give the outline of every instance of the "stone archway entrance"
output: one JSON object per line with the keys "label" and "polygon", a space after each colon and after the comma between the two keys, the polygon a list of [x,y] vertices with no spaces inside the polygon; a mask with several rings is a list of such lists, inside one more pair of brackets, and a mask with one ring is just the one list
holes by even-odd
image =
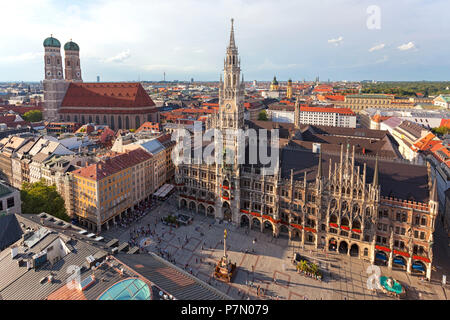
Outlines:
{"label": "stone archway entrance", "polygon": [[402,269],[406,269],[407,263],[404,257],[399,255],[397,256],[395,256],[393,260],[393,266]]}
{"label": "stone archway entrance", "polygon": [[274,233],[274,229],[272,223],[268,222],[270,221],[265,221],[263,225],[264,225],[263,233],[264,232],[269,231],[270,233]]}
{"label": "stone archway entrance", "polygon": [[207,211],[207,216],[213,218],[215,218],[215,211],[214,207],[210,206],[208,206]]}
{"label": "stone archway entrance", "polygon": [[250,225],[250,221],[249,219],[246,215],[242,215],[241,217],[240,226],[243,227],[248,227]]}
{"label": "stone archway entrance", "polygon": [[281,237],[288,238],[289,236],[289,228],[285,225],[281,225],[280,230],[279,236]]}
{"label": "stone archway entrance", "polygon": [[301,233],[298,229],[294,228],[293,230],[292,228],[292,235],[291,239],[294,240],[301,240]]}
{"label": "stone archway entrance", "polygon": [[382,251],[376,251],[375,254],[375,262],[378,264],[383,265],[387,265],[388,259],[388,257],[386,253]]}
{"label": "stone archway entrance", "polygon": [[253,218],[252,223],[252,224],[251,228],[253,229],[260,230],[261,223],[260,222],[258,218]]}
{"label": "stone archway entrance", "polygon": [[339,245],[339,253],[343,254],[347,254],[348,252],[348,243],[345,241],[341,241]]}
{"label": "stone archway entrance", "polygon": [[196,211],[196,206],[195,202],[191,201],[189,204],[189,210],[194,211]]}
{"label": "stone archway entrance", "polygon": [[425,264],[421,261],[417,260],[415,260],[412,265],[412,272],[415,273],[421,274],[425,275],[427,270],[427,268]]}
{"label": "stone archway entrance", "polygon": [[223,205],[222,209],[223,215],[223,220],[228,221],[232,221],[232,212],[230,206],[228,202],[224,202]]}
{"label": "stone archway entrance", "polygon": [[206,213],[206,209],[204,205],[203,204],[199,204],[198,207],[198,213],[199,213],[203,215],[207,214]]}
{"label": "stone archway entrance", "polygon": [[337,243],[336,239],[332,238],[329,241],[329,248],[328,246],[329,251],[337,251]]}
{"label": "stone archway entrance", "polygon": [[356,244],[352,244],[350,248],[350,256],[354,257],[358,257],[359,255],[359,246]]}
{"label": "stone archway entrance", "polygon": [[187,208],[187,201],[185,199],[181,199],[180,204],[180,208],[184,209],[182,208]]}

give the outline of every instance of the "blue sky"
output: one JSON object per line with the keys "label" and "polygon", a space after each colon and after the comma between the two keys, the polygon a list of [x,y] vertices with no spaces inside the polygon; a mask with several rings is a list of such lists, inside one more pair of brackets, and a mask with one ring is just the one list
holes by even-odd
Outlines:
{"label": "blue sky", "polygon": [[240,52],[242,69],[246,80],[271,80],[275,74],[279,80],[310,80],[318,76],[323,80],[449,80],[450,70],[450,23],[448,18],[450,0],[277,0],[167,0],[163,1],[147,0],[16,0],[2,2],[0,66],[0,81],[35,81],[43,79],[43,40],[52,33],[63,44],[72,38],[81,47],[81,64],[84,81],[95,81],[98,74],[105,81],[161,80],[165,71],[167,80],[218,80],[229,35],[231,16],[235,19],[236,42]]}

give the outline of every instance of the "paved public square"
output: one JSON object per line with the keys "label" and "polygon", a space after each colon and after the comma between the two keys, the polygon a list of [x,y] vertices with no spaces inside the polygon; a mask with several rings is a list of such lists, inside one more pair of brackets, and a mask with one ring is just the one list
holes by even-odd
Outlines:
{"label": "paved public square", "polygon": [[[218,222],[214,219],[187,211],[177,210],[176,199],[174,195],[154,209],[139,222],[134,223],[127,229],[115,227],[101,234],[109,238],[117,238],[122,242],[130,241],[130,230],[150,226],[151,230],[157,233],[153,236],[148,236],[150,245],[146,248],[154,252],[161,250],[171,259],[175,259],[175,264],[236,299],[326,299],[353,300],[394,299],[382,293],[369,290],[367,286],[369,262],[336,253],[325,253],[321,250],[317,251],[313,246],[300,248],[300,243],[286,238],[274,238],[270,232],[262,233],[258,231]],[[448,284],[445,289],[436,281],[422,283],[417,275],[409,275],[404,271],[390,270],[386,267],[380,267],[382,275],[391,276],[407,286],[407,299],[448,299]],[[224,229],[228,229],[227,250],[229,259],[237,265],[237,271],[231,284],[223,283],[212,278],[215,265],[223,254],[223,239]],[[295,251],[320,265],[324,277],[323,281],[307,278],[297,273],[291,261]],[[194,220],[192,224],[172,229],[160,222],[161,217],[180,212],[193,216]],[[257,296],[257,287],[263,289],[264,295]]]}

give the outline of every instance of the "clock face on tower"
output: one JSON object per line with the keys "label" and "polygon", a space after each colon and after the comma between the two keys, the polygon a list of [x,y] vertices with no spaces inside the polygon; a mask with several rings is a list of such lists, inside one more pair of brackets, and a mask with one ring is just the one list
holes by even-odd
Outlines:
{"label": "clock face on tower", "polygon": [[226,107],[227,110],[230,110],[231,108],[231,104],[227,104]]}

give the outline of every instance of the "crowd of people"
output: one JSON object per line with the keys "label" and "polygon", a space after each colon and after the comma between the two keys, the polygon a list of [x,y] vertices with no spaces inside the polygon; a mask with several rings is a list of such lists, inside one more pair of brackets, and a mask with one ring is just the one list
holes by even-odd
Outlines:
{"label": "crowd of people", "polygon": [[140,205],[135,209],[130,212],[124,213],[121,220],[119,223],[119,227],[121,227],[125,229],[129,227],[132,223],[138,222],[153,208],[155,204],[148,202],[145,203]]}
{"label": "crowd of people", "polygon": [[[147,227],[143,226],[139,228],[131,230],[130,231],[130,239],[128,242],[130,246],[131,247],[136,246],[140,247],[140,242],[141,238],[150,236],[155,236],[156,234],[154,230],[151,229],[150,224],[147,224]],[[155,225],[155,229],[156,231],[156,223]]]}

